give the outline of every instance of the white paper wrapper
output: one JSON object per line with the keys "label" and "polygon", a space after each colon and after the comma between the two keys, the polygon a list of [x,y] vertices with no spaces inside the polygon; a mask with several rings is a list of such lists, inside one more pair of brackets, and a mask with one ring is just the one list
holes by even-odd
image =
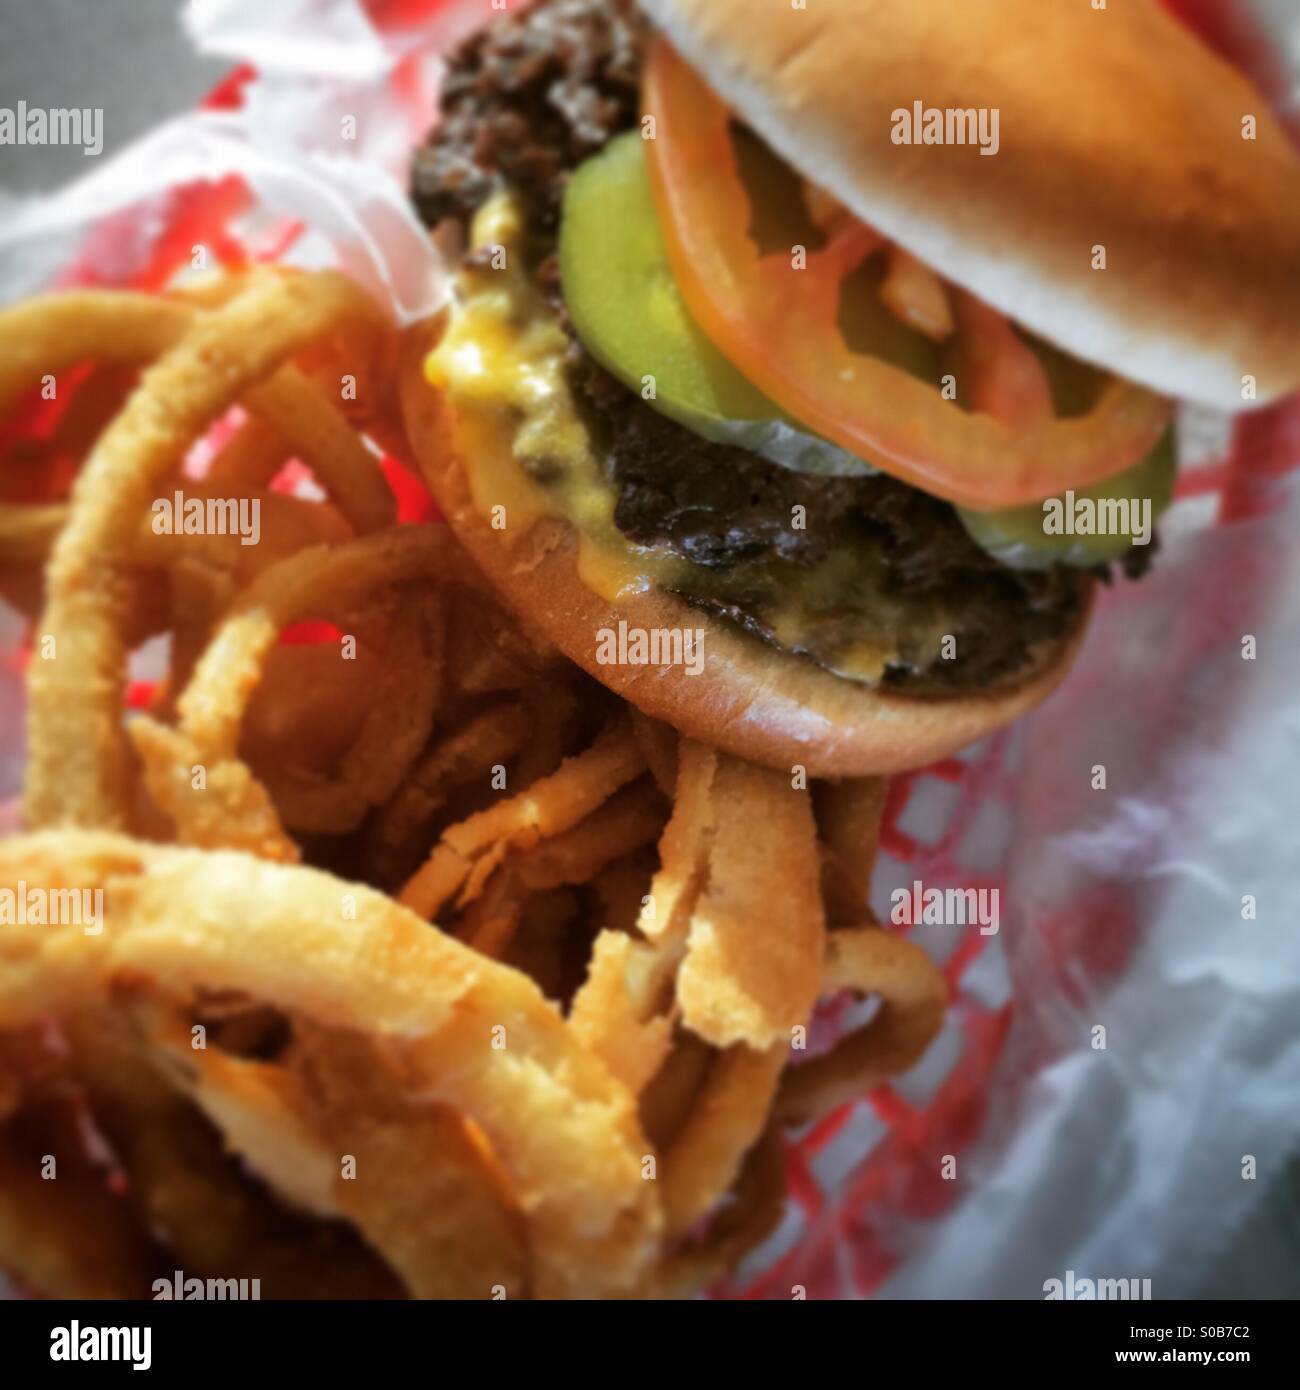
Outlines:
{"label": "white paper wrapper", "polygon": [[[1178,503],[1163,529],[1165,545],[1150,576],[1105,595],[1082,658],[1063,690],[1005,745],[1019,768],[1004,806],[988,805],[974,831],[988,840],[1004,830],[1002,928],[965,982],[971,997],[1014,1002],[1010,1033],[987,1088],[987,1114],[976,1138],[959,1149],[952,1197],[931,1220],[898,1220],[889,1235],[899,1261],[880,1291],[888,1297],[1041,1297],[1048,1278],[1150,1278],[1157,1298],[1204,1291],[1300,1146],[1300,909],[1295,880],[1300,785],[1300,492],[1280,482],[1272,511],[1227,526],[1214,523],[1214,498]],[[489,12],[484,0],[450,3],[416,29],[380,32],[358,0],[197,0],[185,20],[200,49],[258,68],[239,111],[206,112],[172,122],[55,198],[0,204],[0,299],[10,300],[57,283],[95,235],[95,272],[107,282],[124,281],[147,259],[176,187],[234,172],[247,179],[267,224],[298,218],[310,229],[285,259],[343,266],[406,322],[432,312],[446,295],[446,274],[405,200],[405,164],[433,109],[440,48]],[[1237,6],[1233,40],[1281,107],[1300,114],[1300,23],[1289,0]],[[823,1185],[843,1184],[883,1126],[863,1106],[817,1168]],[[0,665],[0,798],[16,789],[21,755],[18,681]],[[958,1023],[900,1092],[920,1102],[963,1046]],[[797,1251],[806,1234],[794,1223],[752,1267]],[[1225,423],[1199,419],[1203,453],[1221,449]],[[911,874],[887,861],[876,886],[883,900]],[[918,798],[916,831],[942,822],[946,807]],[[1275,39],[1271,53],[1251,36],[1260,22]],[[1255,660],[1242,659],[1242,636],[1256,638]],[[1106,766],[1106,790],[1091,787],[1096,765]],[[1246,894],[1257,904],[1254,921],[1241,915]],[[1248,1154],[1258,1176],[1242,1179]]]}
{"label": "white paper wrapper", "polygon": [[136,221],[145,235],[131,238],[116,266],[97,256],[97,270],[111,280],[129,276],[133,258],[146,256],[151,214],[161,211],[159,200],[170,190],[201,179],[209,182],[234,173],[249,181],[262,216],[302,220],[312,232],[285,260],[302,264],[337,264],[393,309],[402,321],[414,321],[437,309],[446,290],[443,269],[400,190],[384,172],[357,160],[312,151],[297,160],[271,149],[251,131],[245,115],[207,112],[169,122],[118,158],[54,197],[30,200],[8,210],[0,240],[0,282],[8,299],[46,287],[69,261],[88,226],[118,218]]}
{"label": "white paper wrapper", "polygon": [[[885,1292],[901,1297],[1038,1297],[1051,1277],[1150,1278],[1156,1298],[1188,1297],[1222,1284],[1215,1276],[1241,1231],[1300,1146],[1300,905],[1296,885],[1297,772],[1300,768],[1300,573],[1295,548],[1300,502],[1293,488],[1285,504],[1264,518],[1173,540],[1143,584],[1115,592],[1101,610],[1080,664],[1061,694],[1028,723],[1004,931],[1017,1008],[983,1138],[960,1161],[971,1195],[923,1236]],[[1042,987],[1058,971],[1048,960],[1063,917],[1071,924],[1065,946],[1114,934],[1121,914],[1133,921],[1131,957],[1112,981],[1065,961],[1070,990]],[[1107,767],[1107,791],[1091,791],[1091,768]],[[1241,658],[1246,633],[1259,642],[1255,661]],[[1249,576],[1261,580],[1258,594],[1233,592]],[[1258,1177],[1242,1180],[1246,1155],[1255,1156]],[[1243,896],[1256,900],[1256,920],[1243,920]],[[1106,1028],[1105,1051],[1090,1046],[1097,1025]]]}

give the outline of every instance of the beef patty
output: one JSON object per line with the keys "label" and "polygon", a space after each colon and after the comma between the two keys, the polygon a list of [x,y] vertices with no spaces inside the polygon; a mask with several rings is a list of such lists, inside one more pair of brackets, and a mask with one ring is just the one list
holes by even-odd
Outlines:
{"label": "beef patty", "polygon": [[[633,542],[664,547],[688,562],[680,596],[835,670],[861,633],[894,624],[892,657],[880,677],[886,685],[914,689],[973,689],[1021,669],[1035,644],[1061,635],[1077,616],[1083,587],[1080,573],[1061,567],[1043,572],[1013,570],[973,543],[951,506],[882,473],[864,478],[817,477],[793,472],[742,450],[706,440],[657,412],[601,368],[571,332],[570,374],[604,458],[607,479],[616,491],[616,525]],[[571,170],[636,121],[648,26],[630,0],[543,0],[526,11],[499,18],[450,53],[438,121],[413,163],[413,196],[422,218],[431,227],[450,217],[465,225],[495,190],[507,184],[525,203],[535,237],[537,282],[567,324],[554,251],[564,191]],[[1132,552],[1131,574],[1144,567],[1154,546]],[[941,654],[934,638],[939,632],[955,639]],[[805,524],[791,525],[799,507]]]}

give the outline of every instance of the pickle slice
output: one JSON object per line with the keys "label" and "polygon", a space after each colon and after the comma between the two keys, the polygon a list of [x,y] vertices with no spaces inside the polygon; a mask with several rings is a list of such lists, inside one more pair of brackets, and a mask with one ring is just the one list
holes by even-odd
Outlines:
{"label": "pickle slice", "polygon": [[[1086,568],[1117,560],[1133,546],[1144,523],[1152,526],[1172,500],[1176,470],[1176,442],[1171,428],[1145,457],[1130,468],[1101,483],[1048,500],[1060,504],[1049,509],[1046,502],[987,512],[956,508],[966,530],[981,547],[1009,566],[1026,569],[1046,569],[1057,563]],[[1063,525],[1059,533],[1048,532],[1049,517],[1052,525]],[[1127,514],[1112,504],[1128,500]],[[1079,533],[1089,527],[1093,534]]]}
{"label": "pickle slice", "polygon": [[692,320],[672,274],[656,210],[640,132],[630,130],[577,168],[566,189],[559,245],[561,275],[566,305],[578,337],[601,365],[656,409],[704,438],[746,449],[794,471],[858,477],[878,471],[871,464],[805,430],[748,381]]}

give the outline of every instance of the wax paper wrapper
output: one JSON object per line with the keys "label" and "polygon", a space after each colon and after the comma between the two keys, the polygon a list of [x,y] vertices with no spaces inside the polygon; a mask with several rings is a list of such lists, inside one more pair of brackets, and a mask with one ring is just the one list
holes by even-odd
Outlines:
{"label": "wax paper wrapper", "polygon": [[[955,997],[947,1027],[918,1069],[785,1141],[791,1198],[784,1226],[715,1294],[748,1297],[1042,1297],[1054,1279],[1150,1279],[1154,1297],[1294,1289],[1300,1230],[1286,1168],[1300,1148],[1300,911],[1296,883],[1300,788],[1300,554],[1300,412],[1290,404],[1231,420],[1185,411],[1181,423],[1182,476],[1152,574],[1104,593],[1083,654],[1060,693],[1011,733],[890,785],[874,899],[886,920],[897,889],[967,887],[998,893],[998,924],[910,928],[944,964]],[[409,322],[433,311],[447,295],[447,272],[405,201],[405,165],[432,119],[445,47],[503,7],[483,0],[194,0],[182,14],[194,43],[232,66],[202,111],[171,122],[55,198],[0,202],[0,296],[6,301],[52,286],[86,283],[165,285],[202,246],[219,260],[268,258],[344,268]],[[1246,68],[1295,129],[1300,108],[1300,17],[1289,0],[1234,5],[1178,0],[1180,14]],[[21,692],[13,614],[0,629],[0,797],[13,799],[21,773]],[[841,1003],[817,1019],[812,1045],[821,1046],[872,1008]]]}

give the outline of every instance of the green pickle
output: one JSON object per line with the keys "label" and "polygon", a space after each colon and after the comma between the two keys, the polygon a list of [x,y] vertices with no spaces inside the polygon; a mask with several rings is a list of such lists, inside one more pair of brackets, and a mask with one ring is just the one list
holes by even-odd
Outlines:
{"label": "green pickle", "polygon": [[[1044,501],[995,511],[956,509],[968,533],[984,549],[1011,567],[1042,570],[1058,563],[1086,568],[1116,560],[1130,549],[1143,522],[1141,502],[1151,503],[1145,518],[1152,527],[1172,500],[1176,469],[1175,431],[1168,429],[1155,447],[1134,466],[1092,487],[1073,490],[1072,494],[1060,494],[1061,507],[1052,509],[1053,517],[1074,518],[1076,534],[1047,532],[1048,514]],[[1094,528],[1108,521],[1104,503],[1124,499],[1139,502],[1140,512],[1129,509],[1129,529],[1101,534],[1078,534],[1086,525]]]}
{"label": "green pickle", "polygon": [[[579,338],[599,363],[658,411],[705,438],[747,450],[798,472],[859,477],[878,471],[870,463],[807,430],[747,379],[694,322],[675,281],[654,200],[642,137],[635,129],[617,138],[576,170],[566,189],[559,243],[560,267],[566,305]],[[1059,563],[1087,568],[1117,559],[1133,545],[1132,531],[1102,534],[1049,534],[1042,502],[990,512],[957,508],[966,530],[980,546],[1011,566],[1040,570]],[[927,380],[936,375],[935,346],[890,319],[875,290],[881,267],[871,263],[862,270],[851,317],[875,353]],[[1171,501],[1175,470],[1174,436],[1171,429],[1142,461],[1101,484],[1075,491],[1073,513],[1109,499],[1149,499],[1151,525]],[[1061,379],[1083,391],[1082,401],[1057,400],[1073,412],[1095,386],[1093,370],[1073,365]]]}
{"label": "green pickle", "polygon": [[796,471],[836,475],[867,475],[876,471],[872,465],[804,429],[752,384],[707,337],[690,316],[672,272],[654,201],[641,134],[630,130],[580,166],[570,180],[565,194],[559,249],[565,303],[580,340],[602,366],[659,411],[707,439],[746,449]]}

